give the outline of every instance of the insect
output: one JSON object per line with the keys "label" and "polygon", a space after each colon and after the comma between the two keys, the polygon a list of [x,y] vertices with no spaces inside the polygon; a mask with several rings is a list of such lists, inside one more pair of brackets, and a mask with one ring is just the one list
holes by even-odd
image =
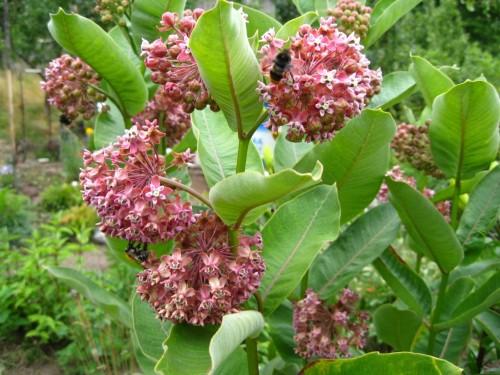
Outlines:
{"label": "insect", "polygon": [[148,259],[149,253],[147,247],[147,243],[144,243],[129,241],[128,245],[125,251],[125,252],[129,258],[139,263],[143,263],[144,262]]}
{"label": "insect", "polygon": [[272,82],[277,83],[282,80],[285,73],[286,72],[291,69],[291,57],[290,52],[287,48],[277,54],[274,60],[274,64],[270,72],[270,77]]}

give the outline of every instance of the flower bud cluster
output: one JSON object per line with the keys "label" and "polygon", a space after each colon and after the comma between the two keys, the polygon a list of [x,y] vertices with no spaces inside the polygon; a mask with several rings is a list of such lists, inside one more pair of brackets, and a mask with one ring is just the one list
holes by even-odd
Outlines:
{"label": "flower bud cluster", "polygon": [[409,163],[416,169],[436,178],[443,178],[444,175],[434,162],[431,151],[429,136],[429,123],[419,126],[403,123],[398,126],[396,134],[392,141],[391,146],[395,153],[397,159],[401,162]]}
{"label": "flower bud cluster", "polygon": [[[346,121],[358,115],[369,101],[371,97],[380,91],[381,71],[369,69],[370,62],[363,53],[359,38],[352,34],[348,36],[337,29],[333,18],[321,19],[319,29],[308,25],[302,25],[296,35],[291,37],[289,49],[291,63],[283,70],[283,79],[266,84],[260,81],[258,89],[261,98],[269,108],[270,116],[270,125],[275,132],[281,125],[288,125],[287,139],[291,141],[323,141],[331,139],[335,133],[345,125]],[[272,29],[263,35],[260,52],[262,73],[267,76],[276,68],[275,61],[278,54],[288,47],[285,41],[276,37],[275,33]]]}
{"label": "flower bud cluster", "polygon": [[181,104],[184,111],[191,114],[195,109],[202,110],[208,105],[214,112],[220,109],[210,95],[200,75],[199,70],[188,46],[190,35],[203,11],[201,8],[194,10],[185,10],[182,19],[176,13],[166,12],[162,17],[160,31],[172,31],[165,42],[161,38],[150,43],[144,40],[141,47],[142,54],[145,58],[145,64],[152,72],[152,81],[162,85],[167,95],[174,101]]}
{"label": "flower bud cluster", "polygon": [[191,127],[190,115],[183,111],[182,105],[178,101],[174,101],[162,85],[156,92],[154,97],[147,105],[143,112],[140,113],[133,118],[133,121],[144,126],[147,121],[157,121],[161,130],[166,134],[165,140],[167,146],[171,148],[177,144]]}
{"label": "flower bud cluster", "polygon": [[349,349],[353,348],[360,349],[365,347],[369,315],[363,311],[357,311],[355,305],[358,300],[358,295],[347,288],[343,290],[336,304],[329,306],[322,300],[318,296],[313,290],[308,289],[305,298],[297,302],[294,307],[293,322],[295,333],[294,339],[296,343],[295,352],[302,357],[308,359],[312,357],[331,358],[340,358],[349,357]]}
{"label": "flower bud cluster", "polygon": [[41,82],[41,88],[47,95],[49,104],[54,106],[66,115],[70,120],[74,120],[80,115],[87,120],[93,117],[96,112],[97,106],[97,102],[101,102],[106,99],[104,95],[96,91],[91,85],[98,86],[100,82],[98,75],[91,67],[78,58],[74,58],[65,54],[51,61],[45,70],[45,80]]}
{"label": "flower bud cluster", "polygon": [[125,26],[126,22],[123,16],[124,16],[126,9],[130,4],[129,0],[97,0],[96,5],[94,9],[100,15],[102,23],[109,23],[113,22],[121,26]]}
{"label": "flower bud cluster", "polygon": [[84,163],[80,176],[84,201],[95,208],[101,220],[99,224],[102,232],[108,235],[142,243],[154,243],[170,239],[188,227],[194,220],[191,204],[183,201],[175,190],[161,184],[161,178],[165,176],[165,164],[164,157],[156,152],[155,146],[159,144],[164,134],[158,128],[156,121],[150,122],[146,121],[146,126],[135,125],[108,147],[92,152],[85,150],[83,155]]}
{"label": "flower bud cluster", "polygon": [[354,33],[362,38],[366,37],[370,23],[370,19],[372,10],[369,6],[366,6],[356,0],[339,0],[334,8],[328,11],[329,15],[333,16],[336,23],[340,31],[341,31],[348,35]]}
{"label": "flower bud cluster", "polygon": [[175,247],[171,255],[165,255],[158,259],[152,256],[144,264],[145,270],[138,275],[137,293],[153,307],[159,318],[179,323],[185,322],[194,325],[219,324],[225,314],[237,312],[239,305],[244,302],[257,290],[264,272],[265,266],[259,251],[263,245],[259,234],[252,236],[239,235],[239,244],[236,249],[231,248],[228,229],[216,215],[205,212],[197,217],[196,222],[177,236]]}

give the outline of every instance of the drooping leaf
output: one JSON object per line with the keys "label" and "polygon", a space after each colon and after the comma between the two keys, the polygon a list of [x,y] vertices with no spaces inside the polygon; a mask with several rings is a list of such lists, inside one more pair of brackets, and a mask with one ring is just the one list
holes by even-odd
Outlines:
{"label": "drooping leaf", "polygon": [[232,353],[213,373],[213,375],[249,375],[248,371],[247,356],[245,351],[240,347],[233,351]]}
{"label": "drooping leaf", "polygon": [[398,255],[394,250],[388,249],[372,264],[398,297],[411,309],[419,315],[428,314],[432,306],[432,298],[429,289],[425,283]]}
{"label": "drooping leaf", "polygon": [[397,235],[400,222],[397,213],[391,205],[387,204],[372,209],[360,217],[345,230],[336,241],[329,246],[314,263],[309,274],[309,286],[315,290],[324,300],[332,297],[352,279],[358,275],[365,266],[371,263],[390,245]]}
{"label": "drooping leaf", "polygon": [[348,122],[344,128],[329,142],[317,145],[300,160],[295,169],[302,172],[311,169],[318,159],[324,166],[323,181],[328,184],[337,183],[342,213],[341,223],[347,222],[361,212],[368,204],[372,202],[379,190],[380,186],[389,164],[389,145],[395,132],[396,127],[391,115],[380,110],[365,109],[359,116]]}
{"label": "drooping leaf", "polygon": [[424,97],[426,104],[431,108],[434,100],[438,95],[442,94],[454,86],[454,82],[444,73],[437,68],[433,66],[430,62],[423,58],[418,56],[412,56],[411,58],[412,62],[409,69],[415,80],[419,89]]}
{"label": "drooping leaf", "polygon": [[312,24],[319,17],[317,12],[310,11],[296,18],[290,20],[286,23],[278,30],[276,34],[276,38],[287,40],[291,37],[296,35],[297,32],[300,27],[305,24]]}
{"label": "drooping leaf", "polygon": [[500,314],[492,310],[488,310],[483,312],[476,316],[476,320],[495,343],[497,346],[500,345]]}
{"label": "drooping leaf", "polygon": [[290,169],[286,169],[269,176],[264,176],[256,172],[247,171],[239,174],[228,177],[218,183],[210,190],[209,199],[218,215],[223,219],[226,224],[233,224],[242,219],[246,214],[246,222],[250,222],[256,219],[263,211],[265,205],[278,199],[285,195],[311,186],[320,182],[323,168],[319,161],[310,173],[298,173]]}
{"label": "drooping leaf", "polygon": [[390,198],[409,234],[426,256],[435,261],[443,272],[448,273],[462,261],[463,257],[463,249],[451,227],[428,199],[405,183],[397,182],[387,178],[386,182],[391,193]]}
{"label": "drooping leaf", "polygon": [[314,147],[314,143],[302,142],[291,142],[286,139],[286,131],[281,131],[276,141],[274,149],[274,167],[276,171],[294,167],[301,158]]}
{"label": "drooping leaf", "polygon": [[371,46],[401,18],[409,12],[423,0],[378,0],[373,10],[370,22],[370,27],[367,35],[363,42],[366,47]]}
{"label": "drooping leaf", "polygon": [[115,295],[100,287],[87,277],[75,270],[69,268],[52,266],[46,266],[47,271],[67,285],[76,290],[98,307],[110,315],[111,318],[129,328],[132,326],[132,321],[129,307],[128,307],[127,303]]}
{"label": "drooping leaf", "polygon": [[382,341],[392,346],[397,351],[411,351],[415,337],[421,325],[422,318],[410,310],[401,310],[389,304],[379,306],[374,313],[373,318],[378,338]]}
{"label": "drooping leaf", "polygon": [[231,128],[242,136],[258,125],[256,121],[263,111],[263,106],[256,91],[257,83],[261,78],[259,63],[248,41],[245,21],[241,12],[236,10],[231,3],[224,0],[219,0],[214,8],[205,12],[199,19],[190,39],[189,45],[198,65],[202,77],[212,95],[224,114]]}
{"label": "drooping leaf", "polygon": [[248,21],[246,25],[247,29],[247,33],[250,37],[257,33],[258,37],[262,36],[266,32],[273,27],[277,31],[282,27],[281,23],[274,18],[263,12],[259,10],[242,4],[234,3],[234,8],[239,9],[241,8],[246,15]]}
{"label": "drooping leaf", "polygon": [[500,100],[498,94],[492,85],[483,81],[466,81],[465,83],[457,85],[435,99],[432,110],[432,121],[429,131],[432,153],[435,161],[439,168],[449,177],[464,179],[470,178],[483,169],[487,169],[489,165],[496,157],[499,143],[498,125],[500,118]]}
{"label": "drooping leaf", "polygon": [[132,335],[132,344],[134,357],[139,367],[144,375],[151,375],[155,374],[155,369],[156,362],[148,357],[147,358],[140,349],[136,339]]}
{"label": "drooping leaf", "polygon": [[293,307],[291,302],[285,300],[272,314],[267,317],[267,321],[269,325],[269,333],[275,347],[283,360],[288,363],[295,363],[302,364],[303,360],[294,352],[295,344],[294,337],[295,333],[292,325],[293,319]]}
{"label": "drooping leaf", "polygon": [[[197,147],[201,165],[205,179],[210,187],[227,177],[235,174],[238,150],[238,135],[228,127],[226,120],[223,114],[219,112],[213,112],[208,108],[202,111],[195,111],[192,115],[192,124],[198,143]],[[257,150],[252,142],[249,146],[246,165],[247,170],[263,173],[263,165]]]}
{"label": "drooping leaf", "polygon": [[116,141],[116,138],[125,132],[125,123],[122,115],[120,111],[112,101],[108,100],[106,103],[110,109],[105,112],[100,112],[96,117],[94,131],[94,144],[97,149],[103,148]]}
{"label": "drooping leaf", "polygon": [[141,74],[127,55],[106,32],[91,20],[76,14],[69,14],[60,9],[57,13],[52,15],[48,27],[53,38],[65,49],[69,52],[80,57],[96,71],[111,87],[118,97],[123,107],[129,115],[134,115],[143,109],[147,100],[147,89]]}
{"label": "drooping leaf", "polygon": [[369,104],[369,108],[377,108],[386,109],[391,107],[394,105],[399,103],[414,93],[416,88],[415,81],[411,73],[404,71],[396,71],[383,76],[383,79],[380,93],[374,96]]}
{"label": "drooping leaf", "polygon": [[449,283],[464,277],[472,277],[479,275],[483,275],[486,273],[494,271],[500,271],[500,259],[496,258],[492,259],[486,259],[482,261],[477,261],[465,266],[458,267],[452,271],[451,275],[450,273]]}
{"label": "drooping leaf", "polygon": [[469,200],[460,220],[459,226],[457,230],[457,236],[464,245],[471,241],[473,235],[478,234],[486,235],[488,231],[494,223],[498,215],[500,207],[500,166],[497,166],[485,176],[472,192]]}
{"label": "drooping leaf", "polygon": [[264,313],[271,314],[280,304],[296,287],[318,253],[328,241],[333,241],[338,236],[340,213],[337,192],[335,186],[321,185],[298,196],[279,207],[262,231],[264,246],[263,255],[266,265],[266,271],[260,286],[261,294],[264,301]]}
{"label": "drooping leaf", "polygon": [[462,369],[444,360],[422,354],[404,352],[383,354],[376,352],[372,352],[358,357],[347,359],[325,360],[320,360],[312,363],[304,369],[304,375],[358,375],[362,374],[379,375],[397,374],[402,375],[458,375],[462,374]]}

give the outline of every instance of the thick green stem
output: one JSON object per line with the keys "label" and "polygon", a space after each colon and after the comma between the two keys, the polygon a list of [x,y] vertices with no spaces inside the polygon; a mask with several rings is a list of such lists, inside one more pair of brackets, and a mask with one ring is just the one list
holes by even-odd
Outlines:
{"label": "thick green stem", "polygon": [[206,205],[207,207],[212,208],[211,204],[210,203],[202,194],[191,188],[177,181],[164,177],[160,177],[160,182],[167,186],[181,190],[182,190],[186,192],[198,200]]}
{"label": "thick green stem", "polygon": [[254,296],[256,300],[257,304],[257,308],[259,312],[263,313],[264,309],[262,297],[259,291],[258,291],[254,293]]}
{"label": "thick green stem", "polygon": [[302,278],[301,282],[300,291],[300,297],[302,300],[305,296],[308,286],[308,279],[309,271],[306,271],[306,272]]}
{"label": "thick green stem", "polygon": [[236,173],[240,173],[245,171],[246,166],[246,162],[249,144],[251,140],[250,141],[250,137],[245,139],[239,139],[239,143],[238,152],[237,158]]}
{"label": "thick green stem", "polygon": [[246,338],[246,346],[248,366],[248,374],[251,375],[259,375],[258,359],[257,344],[257,339],[250,338]]}
{"label": "thick green stem", "polygon": [[440,315],[443,308],[443,306],[449,275],[448,273],[443,273],[442,276],[439,291],[435,308],[431,319],[430,332],[428,344],[428,348],[427,350],[428,354],[433,355],[435,345],[435,341],[437,333],[434,327],[435,324],[439,322]]}
{"label": "thick green stem", "polygon": [[461,183],[460,176],[457,176],[455,183],[454,195],[453,196],[451,212],[451,225],[455,230],[458,226],[459,210],[459,199],[461,191]]}
{"label": "thick green stem", "polygon": [[239,243],[239,230],[234,230],[230,229],[229,232],[229,242],[231,250],[234,255],[237,255],[238,251]]}
{"label": "thick green stem", "polygon": [[418,275],[420,272],[421,264],[422,260],[422,256],[421,254],[417,254],[417,256],[415,268],[415,271]]}

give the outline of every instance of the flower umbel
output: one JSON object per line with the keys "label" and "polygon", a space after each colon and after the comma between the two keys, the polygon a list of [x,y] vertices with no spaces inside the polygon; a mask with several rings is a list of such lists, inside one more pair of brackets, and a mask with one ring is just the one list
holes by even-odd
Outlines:
{"label": "flower umbel", "polygon": [[365,340],[368,329],[368,314],[363,311],[358,311],[354,308],[359,296],[348,289],[344,289],[336,304],[329,306],[322,300],[318,296],[313,290],[308,289],[305,298],[297,302],[294,307],[293,322],[295,333],[294,339],[296,343],[295,352],[302,357],[307,359],[312,357],[333,358],[349,357],[349,348],[362,349],[365,345]]}
{"label": "flower umbel", "polygon": [[129,0],[97,0],[96,5],[94,9],[100,16],[103,23],[115,22],[121,26],[126,26],[126,22],[124,16],[126,9],[130,4]]}
{"label": "flower umbel", "polygon": [[348,35],[354,33],[361,38],[365,37],[368,31],[372,10],[370,7],[366,6],[355,0],[339,0],[334,8],[328,11],[329,15],[333,16],[336,23],[340,31],[341,31]]}
{"label": "flower umbel", "polygon": [[190,324],[199,325],[220,323],[225,314],[237,312],[239,305],[246,301],[258,288],[265,269],[260,253],[252,248],[262,249],[260,234],[253,237],[240,235],[238,249],[232,249],[229,243],[228,229],[216,215],[205,212],[198,217],[195,223],[176,237],[176,247],[171,255],[165,255],[158,259],[153,256],[144,264],[145,270],[138,274],[138,282],[137,293],[153,307],[159,318],[170,320],[176,323],[186,322]]}
{"label": "flower umbel", "polygon": [[[275,132],[282,125],[289,125],[287,138],[292,141],[324,141],[332,138],[335,132],[342,128],[347,120],[359,114],[372,97],[380,90],[381,71],[368,69],[370,62],[362,52],[362,47],[354,33],[348,36],[338,30],[332,18],[321,19],[320,28],[314,28],[308,25],[301,26],[297,34],[291,38],[290,46],[291,66],[280,81],[267,84],[260,82],[258,90],[262,99],[269,107],[270,125]],[[263,46],[260,50],[262,72],[267,76],[272,70],[276,56],[285,46],[285,41],[275,37],[272,29],[262,37]]]}

